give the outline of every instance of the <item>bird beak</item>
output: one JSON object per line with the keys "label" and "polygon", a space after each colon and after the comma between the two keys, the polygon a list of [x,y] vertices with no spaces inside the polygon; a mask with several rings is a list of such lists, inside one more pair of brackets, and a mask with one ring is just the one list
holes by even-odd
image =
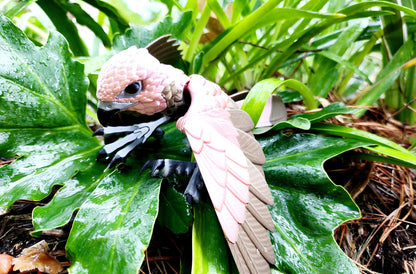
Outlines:
{"label": "bird beak", "polygon": [[99,101],[97,108],[97,114],[99,122],[104,126],[107,126],[111,124],[111,122],[116,115],[116,114],[122,110],[132,106],[137,105],[137,102],[135,103],[110,102],[105,102]]}

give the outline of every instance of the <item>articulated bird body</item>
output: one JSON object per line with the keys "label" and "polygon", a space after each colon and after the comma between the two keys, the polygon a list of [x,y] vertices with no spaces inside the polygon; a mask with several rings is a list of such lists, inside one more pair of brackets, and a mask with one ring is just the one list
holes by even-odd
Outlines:
{"label": "articulated bird body", "polygon": [[274,254],[268,232],[273,230],[274,226],[267,205],[274,204],[261,167],[266,161],[260,146],[251,134],[251,130],[254,126],[249,116],[237,108],[232,100],[215,84],[198,75],[187,76],[181,71],[171,66],[162,64],[145,49],[132,47],[111,58],[102,68],[97,83],[97,97],[104,108],[113,108],[123,111],[132,111],[151,116],[159,113],[177,118],[177,127],[186,135],[196,159],[197,165],[236,263],[241,273],[270,273],[269,264],[274,264]]}

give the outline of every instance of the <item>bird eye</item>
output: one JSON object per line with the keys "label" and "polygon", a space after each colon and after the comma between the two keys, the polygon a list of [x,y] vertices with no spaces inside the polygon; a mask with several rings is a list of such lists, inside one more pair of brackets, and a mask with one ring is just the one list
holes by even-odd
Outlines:
{"label": "bird eye", "polygon": [[142,91],[143,86],[142,81],[137,81],[129,85],[122,91],[120,93],[116,98],[118,99],[135,97],[136,96]]}
{"label": "bird eye", "polygon": [[134,94],[140,93],[142,89],[142,81],[138,81],[128,85],[125,89],[125,93],[133,95]]}

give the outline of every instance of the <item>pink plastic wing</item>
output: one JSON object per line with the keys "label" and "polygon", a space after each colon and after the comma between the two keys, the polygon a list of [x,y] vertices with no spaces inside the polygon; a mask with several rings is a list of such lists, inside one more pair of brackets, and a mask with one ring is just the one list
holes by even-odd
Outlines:
{"label": "pink plastic wing", "polygon": [[200,77],[192,76],[188,89],[191,94],[192,100],[191,106],[185,116],[178,120],[178,128],[186,134],[217,215],[225,235],[230,242],[235,243],[237,239],[239,224],[244,223],[246,206],[249,199],[249,176],[247,160],[238,143],[238,133],[230,119],[228,111],[229,107],[226,96],[223,92],[218,93],[217,86]]}

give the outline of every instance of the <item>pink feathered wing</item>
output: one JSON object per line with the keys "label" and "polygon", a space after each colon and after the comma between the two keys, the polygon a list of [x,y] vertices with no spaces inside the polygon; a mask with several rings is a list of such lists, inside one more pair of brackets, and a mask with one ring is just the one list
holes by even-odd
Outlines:
{"label": "pink feathered wing", "polygon": [[186,134],[217,215],[225,235],[230,242],[235,243],[238,235],[238,224],[244,223],[245,215],[245,207],[249,198],[249,176],[246,158],[240,148],[237,138],[238,134],[229,117],[228,109],[231,105],[228,96],[221,91],[219,87],[197,75],[192,75],[187,88],[192,96],[192,103],[186,115],[178,120],[177,127]]}
{"label": "pink feathered wing", "polygon": [[230,249],[240,273],[270,273],[269,264],[274,264],[275,258],[268,231],[274,231],[274,225],[267,205],[273,205],[273,200],[261,167],[266,161],[260,145],[252,135],[251,130],[254,125],[247,113],[236,108],[234,102],[215,84],[198,75],[192,75],[186,87],[192,98],[191,104],[186,114],[178,120],[177,127],[186,134],[201,173],[221,226],[227,239]]}

